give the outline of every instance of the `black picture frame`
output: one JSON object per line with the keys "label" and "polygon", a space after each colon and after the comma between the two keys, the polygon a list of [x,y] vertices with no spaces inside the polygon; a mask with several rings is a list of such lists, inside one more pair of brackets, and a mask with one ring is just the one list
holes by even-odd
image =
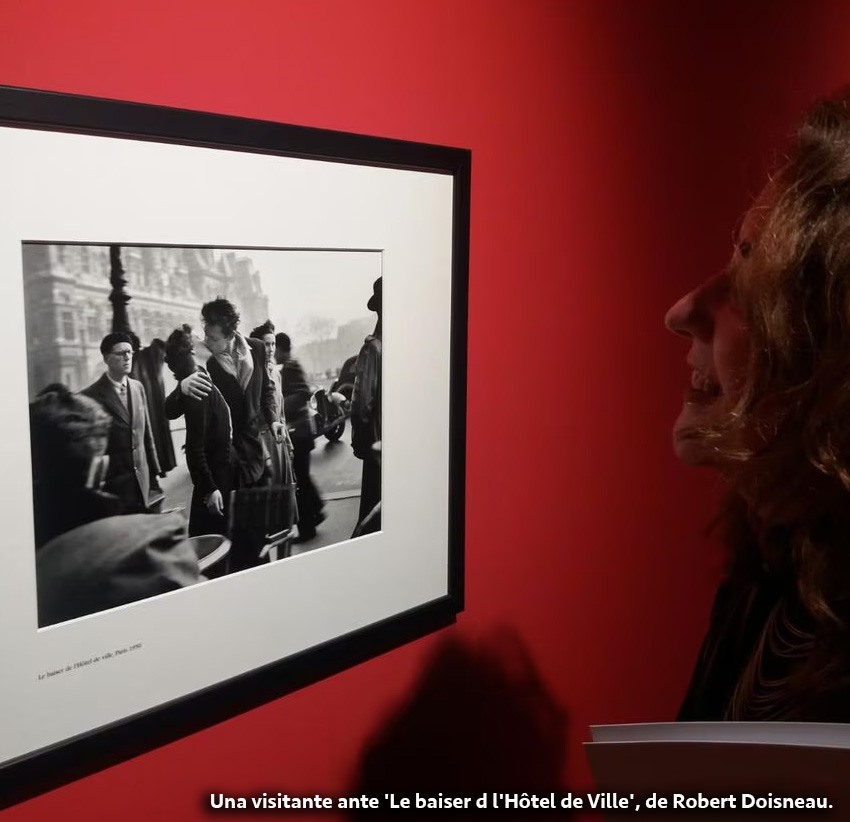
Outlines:
{"label": "black picture frame", "polygon": [[311,647],[156,706],[0,762],[0,808],[8,806],[191,734],[452,624],[464,607],[464,523],[467,331],[471,158],[469,150],[172,108],[11,87],[0,87],[0,128],[85,135],[228,151],[448,176],[452,182],[451,232],[450,399],[448,412],[447,519],[442,525],[446,530],[446,583],[443,595]]}

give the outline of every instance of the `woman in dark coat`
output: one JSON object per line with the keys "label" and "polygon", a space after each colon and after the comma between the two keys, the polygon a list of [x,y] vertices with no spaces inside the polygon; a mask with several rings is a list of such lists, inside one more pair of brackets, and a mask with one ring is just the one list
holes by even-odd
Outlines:
{"label": "woman in dark coat", "polygon": [[[189,515],[189,535],[216,534],[226,535],[228,530],[228,506],[230,494],[234,487],[234,477],[237,461],[232,444],[232,428],[229,408],[220,391],[213,385],[211,391],[204,399],[184,398],[183,408],[186,425],[186,439],[185,450],[188,469],[194,486]],[[201,368],[195,360],[193,339],[190,326],[185,325],[173,331],[166,342],[165,360],[178,382]]]}
{"label": "woman in dark coat", "polygon": [[680,299],[667,314],[667,327],[689,340],[690,383],[673,433],[676,452],[685,463],[715,468],[729,485],[721,515],[729,556],[728,573],[717,594],[709,628],[679,719],[694,720],[850,722],[850,91],[815,105],[804,119],[782,167],[773,174],[742,223],[728,267]]}

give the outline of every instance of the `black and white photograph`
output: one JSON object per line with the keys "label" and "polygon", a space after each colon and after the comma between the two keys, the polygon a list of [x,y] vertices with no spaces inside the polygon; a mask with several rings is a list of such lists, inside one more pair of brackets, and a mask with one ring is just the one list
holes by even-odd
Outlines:
{"label": "black and white photograph", "polygon": [[0,416],[7,481],[0,501],[6,530],[0,621],[5,658],[0,694],[0,770],[19,795],[77,768],[96,768],[98,750],[121,750],[117,760],[249,709],[446,626],[463,607],[465,377],[470,158],[465,150],[158,107],[0,88],[0,169],[5,207],[0,235],[0,297],[7,323],[6,375]]}
{"label": "black and white photograph", "polygon": [[383,277],[379,252],[30,242],[22,244],[39,626],[43,627],[309,552],[381,530],[381,382]]}

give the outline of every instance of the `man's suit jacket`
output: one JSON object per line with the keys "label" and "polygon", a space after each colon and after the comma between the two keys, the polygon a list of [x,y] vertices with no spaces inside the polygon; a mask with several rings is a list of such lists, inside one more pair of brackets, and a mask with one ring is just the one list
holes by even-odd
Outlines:
{"label": "man's suit jacket", "polygon": [[[257,483],[266,472],[266,453],[260,437],[262,421],[269,425],[278,420],[274,383],[270,379],[265,365],[266,359],[265,349],[261,341],[250,338],[245,338],[252,355],[253,369],[249,382],[243,390],[237,379],[226,371],[213,355],[207,360],[206,367],[211,380],[221,393],[230,410],[233,433],[233,446],[239,460],[239,485],[251,485]],[[185,412],[184,399],[178,386],[166,400],[166,415],[171,419],[177,418]]]}
{"label": "man's suit jacket", "polygon": [[122,499],[130,512],[147,508],[151,500],[151,483],[160,471],[148,415],[145,391],[142,383],[128,377],[129,408],[125,409],[105,372],[102,377],[81,392],[100,403],[112,418],[107,448],[109,463],[104,489]]}

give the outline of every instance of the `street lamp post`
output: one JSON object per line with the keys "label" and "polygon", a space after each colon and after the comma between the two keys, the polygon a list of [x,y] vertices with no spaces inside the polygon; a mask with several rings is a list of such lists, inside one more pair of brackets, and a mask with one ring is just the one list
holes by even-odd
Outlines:
{"label": "street lamp post", "polygon": [[131,333],[127,305],[131,298],[124,289],[127,284],[121,259],[121,247],[117,245],[110,245],[110,281],[112,288],[109,298],[113,308],[112,332],[118,332]]}

